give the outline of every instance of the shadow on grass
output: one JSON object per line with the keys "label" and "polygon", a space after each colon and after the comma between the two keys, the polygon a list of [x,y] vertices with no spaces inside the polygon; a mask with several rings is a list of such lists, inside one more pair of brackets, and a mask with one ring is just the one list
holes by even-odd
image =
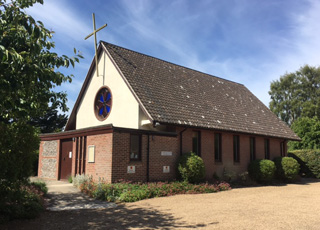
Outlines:
{"label": "shadow on grass", "polygon": [[133,205],[127,206],[121,204],[114,208],[102,209],[89,209],[60,211],[45,211],[41,216],[36,219],[30,220],[18,220],[8,223],[4,226],[0,226],[3,229],[24,229],[29,230],[44,229],[48,230],[53,229],[69,229],[67,230],[76,229],[200,229],[209,225],[216,225],[220,223],[216,222],[205,224],[189,224],[182,220],[174,217],[173,215],[159,211],[153,208],[143,208]]}

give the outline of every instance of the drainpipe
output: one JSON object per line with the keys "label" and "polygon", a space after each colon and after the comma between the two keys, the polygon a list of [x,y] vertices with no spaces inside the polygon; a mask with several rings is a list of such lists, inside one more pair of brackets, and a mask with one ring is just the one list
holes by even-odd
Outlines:
{"label": "drainpipe", "polygon": [[147,136],[148,141],[147,139],[147,182],[149,182],[149,162],[150,148],[149,133]]}
{"label": "drainpipe", "polygon": [[188,129],[186,128],[180,132],[180,156],[182,156],[182,133],[186,131]]}

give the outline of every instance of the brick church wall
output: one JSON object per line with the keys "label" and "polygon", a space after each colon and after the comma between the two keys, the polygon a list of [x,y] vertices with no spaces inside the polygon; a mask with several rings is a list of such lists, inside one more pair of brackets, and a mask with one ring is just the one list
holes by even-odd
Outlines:
{"label": "brick church wall", "polygon": [[[179,143],[180,141],[180,137],[179,133],[182,132],[182,152],[185,153],[192,151],[192,137],[193,131],[201,131],[201,156],[204,161],[205,166],[206,170],[206,179],[210,181],[213,177],[214,173],[221,177],[222,177],[224,172],[235,174],[239,174],[243,172],[247,171],[248,164],[250,163],[250,137],[255,137],[256,145],[256,159],[265,159],[265,150],[264,145],[265,137],[259,136],[239,134],[235,134],[226,132],[216,132],[209,130],[201,130],[188,128],[185,131],[183,127],[177,128],[178,138]],[[222,162],[215,162],[214,147],[214,133],[220,133],[222,138]],[[281,156],[280,143],[284,140],[277,138],[268,138],[270,145],[270,157],[271,161],[274,157]],[[240,162],[234,162],[233,149],[233,135],[239,135],[240,141]]]}
{"label": "brick church wall", "polygon": [[[104,134],[101,134],[89,136],[87,136],[87,142],[86,165],[86,174],[90,176],[92,176],[95,181],[103,180],[110,183],[111,182],[111,178],[112,172],[111,170],[113,162],[112,156],[113,146],[112,142],[113,140],[113,133],[108,133]],[[95,146],[95,158],[93,163],[88,162],[88,147],[90,146]]]}
{"label": "brick church wall", "polygon": [[[130,133],[121,133],[115,132],[113,138],[114,147],[113,150],[113,158],[112,181],[113,183],[121,179],[132,181],[147,181],[147,157],[148,135],[142,135],[141,152],[141,160],[130,160]],[[176,174],[175,169],[176,161],[179,155],[177,137],[172,137],[159,136],[149,135],[149,181],[169,181],[176,178]],[[128,166],[135,166],[135,173],[128,173]],[[169,172],[163,172],[163,166],[169,166]],[[161,151],[166,151],[168,153],[173,155],[161,155]]]}

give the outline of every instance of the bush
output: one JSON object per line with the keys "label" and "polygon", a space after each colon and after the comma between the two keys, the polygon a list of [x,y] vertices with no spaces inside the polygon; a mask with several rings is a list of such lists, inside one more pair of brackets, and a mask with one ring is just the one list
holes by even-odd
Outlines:
{"label": "bush", "polygon": [[29,219],[38,216],[43,209],[43,197],[48,189],[44,183],[33,182],[33,183],[26,182],[25,184],[18,183],[14,183],[6,189],[6,193],[2,194],[4,202],[0,202],[0,224],[14,219]]}
{"label": "bush", "polygon": [[320,150],[296,150],[288,153],[288,157],[289,156],[297,160],[300,165],[300,175],[306,177],[311,177],[320,179]]}
{"label": "bush", "polygon": [[297,177],[299,173],[300,169],[300,166],[298,162],[294,158],[290,157],[278,157],[274,159],[274,160],[276,167],[276,174],[277,178],[282,180],[285,181],[294,181]]}
{"label": "bush", "polygon": [[205,170],[204,163],[202,159],[202,158],[191,152],[191,153],[181,156],[178,163],[178,173],[182,180],[188,182],[193,183],[197,183],[203,180],[205,175]]}
{"label": "bush", "polygon": [[248,171],[251,178],[257,182],[260,183],[270,183],[273,179],[275,174],[276,168],[274,162],[270,160],[264,159],[262,160],[255,160],[250,163],[248,167]]}
{"label": "bush", "polygon": [[47,195],[48,191],[48,189],[46,183],[37,181],[38,182],[31,182],[31,185],[37,188],[37,190],[41,191],[44,195]]}
{"label": "bush", "polygon": [[214,193],[214,192],[230,190],[231,188],[228,183],[210,184],[198,184],[196,185],[185,182],[173,182],[169,183],[165,182],[151,183],[132,183],[123,181],[119,183],[112,184],[102,183],[96,183],[92,180],[88,180],[79,185],[81,191],[96,199],[105,200],[111,202],[119,201],[124,202],[133,202],[145,199],[157,197],[169,196],[179,194],[189,194],[210,193]]}

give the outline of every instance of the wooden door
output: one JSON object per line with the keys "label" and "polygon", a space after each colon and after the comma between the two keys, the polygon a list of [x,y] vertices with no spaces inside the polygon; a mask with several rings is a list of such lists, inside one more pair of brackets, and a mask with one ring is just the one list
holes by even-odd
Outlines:
{"label": "wooden door", "polygon": [[60,180],[69,179],[67,178],[71,175],[72,165],[72,159],[73,155],[72,151],[73,145],[72,139],[66,139],[60,141],[61,145],[60,143],[60,161],[59,178]]}

